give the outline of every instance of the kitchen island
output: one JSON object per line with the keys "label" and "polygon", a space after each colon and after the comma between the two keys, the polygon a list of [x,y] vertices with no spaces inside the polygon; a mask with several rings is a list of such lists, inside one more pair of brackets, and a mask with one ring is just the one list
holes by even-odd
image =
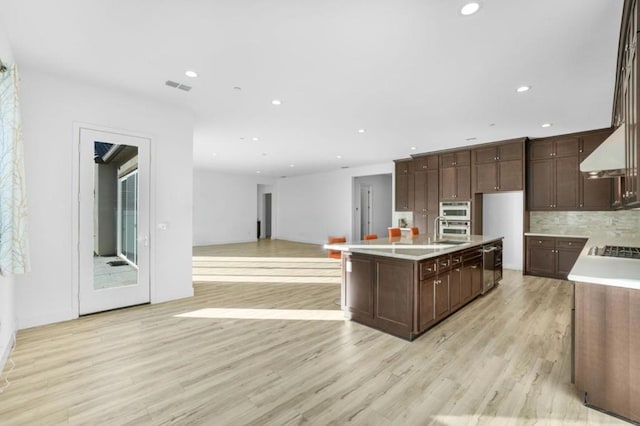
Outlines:
{"label": "kitchen island", "polygon": [[[475,236],[453,237],[432,241],[428,236],[420,235],[413,238],[397,238],[363,241],[352,243],[325,245],[327,249],[341,250],[343,263],[341,304],[346,316],[355,321],[405,339],[412,340],[488,290],[502,277],[502,237]],[[494,260],[483,267],[483,256]]]}
{"label": "kitchen island", "polygon": [[569,275],[569,279],[575,281],[574,294],[574,350],[575,384],[585,404],[640,424],[640,259],[622,258],[594,255],[594,248],[614,244],[618,246],[640,247],[640,241],[636,240],[590,238]]}

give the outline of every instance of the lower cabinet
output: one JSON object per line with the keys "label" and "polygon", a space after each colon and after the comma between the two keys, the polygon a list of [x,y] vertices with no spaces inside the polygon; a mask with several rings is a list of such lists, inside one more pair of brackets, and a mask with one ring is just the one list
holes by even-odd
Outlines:
{"label": "lower cabinet", "polygon": [[574,238],[538,236],[526,236],[526,247],[525,274],[532,275],[550,277],[555,278],[566,279],[578,258],[586,243],[587,238]]}

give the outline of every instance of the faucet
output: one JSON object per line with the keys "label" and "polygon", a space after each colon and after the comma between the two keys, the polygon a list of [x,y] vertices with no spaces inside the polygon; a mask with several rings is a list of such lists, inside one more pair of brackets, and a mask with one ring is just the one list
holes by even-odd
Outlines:
{"label": "faucet", "polygon": [[438,238],[438,235],[439,221],[447,218],[444,216],[437,216],[434,220],[434,240],[435,242]]}

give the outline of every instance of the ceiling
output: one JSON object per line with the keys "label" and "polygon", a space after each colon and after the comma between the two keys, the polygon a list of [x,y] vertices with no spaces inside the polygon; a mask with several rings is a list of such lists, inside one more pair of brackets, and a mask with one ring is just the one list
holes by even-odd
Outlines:
{"label": "ceiling", "polygon": [[[480,0],[481,9],[471,17],[459,14],[464,0],[138,0],[134,1],[82,0],[0,0],[1,19],[19,66],[41,70],[167,102],[193,111],[196,122],[194,133],[194,163],[197,168],[272,176],[289,176],[390,161],[417,153],[525,136],[538,137],[610,126],[619,30],[623,0]],[[193,86],[189,93],[165,85],[167,79]],[[197,70],[198,78],[185,77],[185,70]],[[516,93],[517,86],[531,85],[529,92]],[[273,98],[282,100],[279,106],[272,105]]]}

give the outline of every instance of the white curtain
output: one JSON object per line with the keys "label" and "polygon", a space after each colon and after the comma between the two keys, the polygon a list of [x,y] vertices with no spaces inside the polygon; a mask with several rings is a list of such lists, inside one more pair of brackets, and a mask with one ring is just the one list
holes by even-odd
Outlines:
{"label": "white curtain", "polygon": [[18,74],[16,65],[7,65],[5,70],[0,73],[0,274],[4,275],[25,273],[30,270],[29,262],[27,233],[27,211],[25,191],[23,143],[18,97]]}

